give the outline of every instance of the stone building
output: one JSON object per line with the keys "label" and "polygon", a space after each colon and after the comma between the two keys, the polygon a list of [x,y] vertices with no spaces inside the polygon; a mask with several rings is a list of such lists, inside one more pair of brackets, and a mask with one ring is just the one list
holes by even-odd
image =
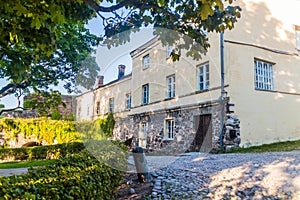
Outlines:
{"label": "stone building", "polygon": [[[76,115],[78,120],[90,120],[106,116],[109,112],[113,112],[117,121],[114,133],[115,138],[123,140],[133,137],[134,144],[141,146],[149,151],[175,153],[186,151],[209,151],[218,150],[221,146],[227,148],[234,146],[250,146],[279,141],[300,139],[300,58],[299,54],[300,46],[300,14],[297,10],[290,10],[300,6],[300,1],[293,0],[288,4],[266,0],[257,1],[253,0],[244,0],[236,2],[243,8],[242,16],[233,30],[224,32],[224,42],[225,90],[221,96],[220,59],[220,34],[212,33],[208,35],[211,46],[207,54],[202,56],[201,60],[194,60],[182,53],[179,62],[173,62],[170,56],[170,47],[163,46],[157,37],[131,52],[132,62],[132,72],[124,77],[125,66],[120,64],[118,79],[103,85],[103,76],[99,76],[97,88],[77,97],[77,108]],[[285,10],[290,14],[285,14]]]}
{"label": "stone building", "polygon": [[[72,95],[61,95],[62,101],[65,104],[63,105],[58,105],[57,109],[60,113],[61,115],[61,119],[65,119],[63,118],[69,119],[72,115],[74,118],[76,111],[76,96]],[[34,117],[39,117],[39,114],[34,110],[24,110],[20,116],[18,117],[25,117],[23,118]],[[37,99],[39,103],[40,102],[44,102],[45,101],[43,97],[38,96],[34,95],[31,94],[31,95],[24,96],[24,101],[30,100],[33,99]]]}

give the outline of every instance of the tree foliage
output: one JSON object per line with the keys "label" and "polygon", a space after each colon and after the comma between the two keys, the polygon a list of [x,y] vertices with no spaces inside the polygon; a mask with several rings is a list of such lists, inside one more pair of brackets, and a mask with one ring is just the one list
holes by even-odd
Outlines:
{"label": "tree foliage", "polygon": [[[49,92],[49,85],[58,85],[59,81],[63,80],[65,88],[70,92],[75,89],[76,76],[84,59],[94,50],[93,46],[96,46],[99,42],[99,38],[92,34],[84,27],[88,20],[95,16],[95,12],[89,8],[87,4],[81,1],[70,2],[63,0],[52,0],[36,1],[32,0],[24,1],[19,0],[15,1],[4,1],[0,0],[0,7],[1,17],[0,28],[0,78],[8,80],[8,84],[0,87],[0,98],[13,94],[16,94],[19,100],[18,105],[12,109],[1,109],[0,112],[12,110],[21,107],[19,98],[24,94],[28,94],[30,91],[36,93],[42,93]],[[86,79],[93,78],[86,75]]]}
{"label": "tree foliage", "polygon": [[[76,76],[75,83],[75,84],[79,86],[83,86],[85,89],[89,90],[93,89],[94,85],[95,85],[95,81],[100,70],[100,68],[96,62],[96,58],[91,55],[89,55],[80,63],[79,68]],[[79,90],[78,88],[76,92],[81,92],[80,88]]]}
{"label": "tree foliage", "polygon": [[[113,4],[109,7],[103,7],[91,0],[84,1],[89,3],[103,19],[104,32],[103,37],[109,39],[104,42],[109,47],[125,43],[130,39],[129,35],[131,31],[137,31],[142,27],[146,27],[152,24],[155,30],[154,34],[158,36],[163,44],[174,46],[177,54],[173,59],[175,60],[179,58],[181,49],[187,50],[187,56],[191,56],[196,59],[200,59],[202,54],[206,52],[209,47],[208,37],[207,33],[215,31],[218,32],[223,32],[227,29],[232,29],[237,19],[241,17],[241,8],[238,6],[233,6],[233,0],[183,0],[150,0],[146,1],[142,0],[119,0],[116,1],[108,0]],[[109,12],[112,14],[107,16],[105,12]],[[172,30],[170,35],[170,30]]]}
{"label": "tree foliage", "polygon": [[[86,62],[92,65],[91,71],[86,72],[82,65],[83,61],[93,50],[92,46],[96,46],[101,42],[109,47],[119,45],[129,41],[129,33],[151,25],[155,28],[154,33],[159,36],[164,45],[175,45],[178,54],[172,59],[179,59],[180,49],[186,49],[188,55],[198,59],[206,52],[209,47],[207,33],[214,31],[221,32],[227,29],[232,29],[235,23],[240,16],[240,7],[231,5],[233,0],[184,0],[114,0],[43,0],[39,1],[31,0],[20,0],[8,1],[0,0],[0,78],[5,79],[10,83],[0,87],[0,98],[12,94],[16,94],[18,98],[31,89],[35,92],[44,92],[49,90],[49,85],[57,85],[61,79],[65,82],[65,88],[71,92],[75,83],[85,83],[91,88],[92,83],[83,81],[97,71],[93,62],[87,58]],[[100,38],[93,35],[85,28],[85,24],[97,14],[102,18],[103,34]],[[165,29],[174,30],[177,34],[170,35]],[[184,39],[190,41],[181,42],[182,35],[188,36]],[[78,79],[75,78],[79,71]],[[20,108],[20,102],[16,108]]]}

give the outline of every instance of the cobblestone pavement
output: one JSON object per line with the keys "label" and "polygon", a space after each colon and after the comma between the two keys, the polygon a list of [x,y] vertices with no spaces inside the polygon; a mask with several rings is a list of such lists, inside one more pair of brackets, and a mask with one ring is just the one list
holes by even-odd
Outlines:
{"label": "cobblestone pavement", "polygon": [[[156,168],[152,174],[154,178],[152,192],[149,199],[243,199],[268,199],[272,200],[279,199],[283,199],[300,200],[300,151],[294,151],[292,152],[264,153],[232,154],[200,154],[198,153],[186,154],[164,168]],[[155,157],[147,158],[149,166],[155,166]],[[162,164],[157,166],[163,166]]]}

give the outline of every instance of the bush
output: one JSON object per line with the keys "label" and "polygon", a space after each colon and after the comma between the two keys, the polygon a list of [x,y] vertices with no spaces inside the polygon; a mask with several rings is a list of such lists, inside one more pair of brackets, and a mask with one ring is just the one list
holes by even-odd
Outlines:
{"label": "bush", "polygon": [[49,159],[57,159],[61,157],[65,157],[69,154],[77,153],[83,150],[84,148],[84,144],[79,142],[74,142],[76,143],[61,144],[45,146],[41,146],[24,148],[6,148],[0,149],[0,160],[17,160],[28,161],[32,160]]}
{"label": "bush", "polygon": [[56,110],[52,112],[51,117],[52,120],[60,120],[61,118],[61,113],[57,110]]}
{"label": "bush", "polygon": [[[32,138],[36,139],[40,142],[44,141],[51,145],[55,140],[57,143],[61,143],[76,142],[82,141],[82,138],[90,138],[95,136],[104,138],[105,137],[110,137],[113,135],[113,131],[115,123],[115,121],[112,113],[110,113],[107,118],[102,119],[98,119],[94,121],[88,121],[77,123],[75,121],[51,120],[45,118],[33,119],[12,119],[8,118],[0,119],[0,132],[4,132],[6,137],[11,139],[15,139],[19,134],[23,134],[25,138]],[[74,120],[74,117],[70,116],[70,120]],[[54,117],[55,120],[59,118]]]}
{"label": "bush", "polygon": [[64,143],[80,141],[80,136],[76,129],[76,124],[72,121],[64,121],[50,120],[45,118],[33,119],[18,119],[20,118],[14,119],[5,118],[0,120],[0,131],[4,132],[7,137],[12,139],[16,138],[18,134],[23,134],[27,138],[36,138],[39,142],[44,141],[48,143],[48,144],[52,144],[55,140],[59,143]]}
{"label": "bush", "polygon": [[[99,199],[108,200],[113,199],[115,188],[120,185],[120,183],[123,177],[122,172],[109,167],[95,159],[91,154],[86,151],[82,151],[81,153],[73,155],[60,159],[59,162],[53,165],[48,165],[44,167],[34,168],[29,169],[28,174],[8,177],[0,177],[0,196],[6,199]],[[127,157],[123,157],[123,162],[126,162]]]}

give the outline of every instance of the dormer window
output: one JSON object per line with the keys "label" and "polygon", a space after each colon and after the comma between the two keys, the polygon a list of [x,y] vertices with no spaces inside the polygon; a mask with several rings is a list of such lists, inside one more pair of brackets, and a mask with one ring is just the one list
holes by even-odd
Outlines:
{"label": "dormer window", "polygon": [[150,64],[150,57],[148,53],[147,55],[143,57],[143,69],[145,69],[149,68]]}

